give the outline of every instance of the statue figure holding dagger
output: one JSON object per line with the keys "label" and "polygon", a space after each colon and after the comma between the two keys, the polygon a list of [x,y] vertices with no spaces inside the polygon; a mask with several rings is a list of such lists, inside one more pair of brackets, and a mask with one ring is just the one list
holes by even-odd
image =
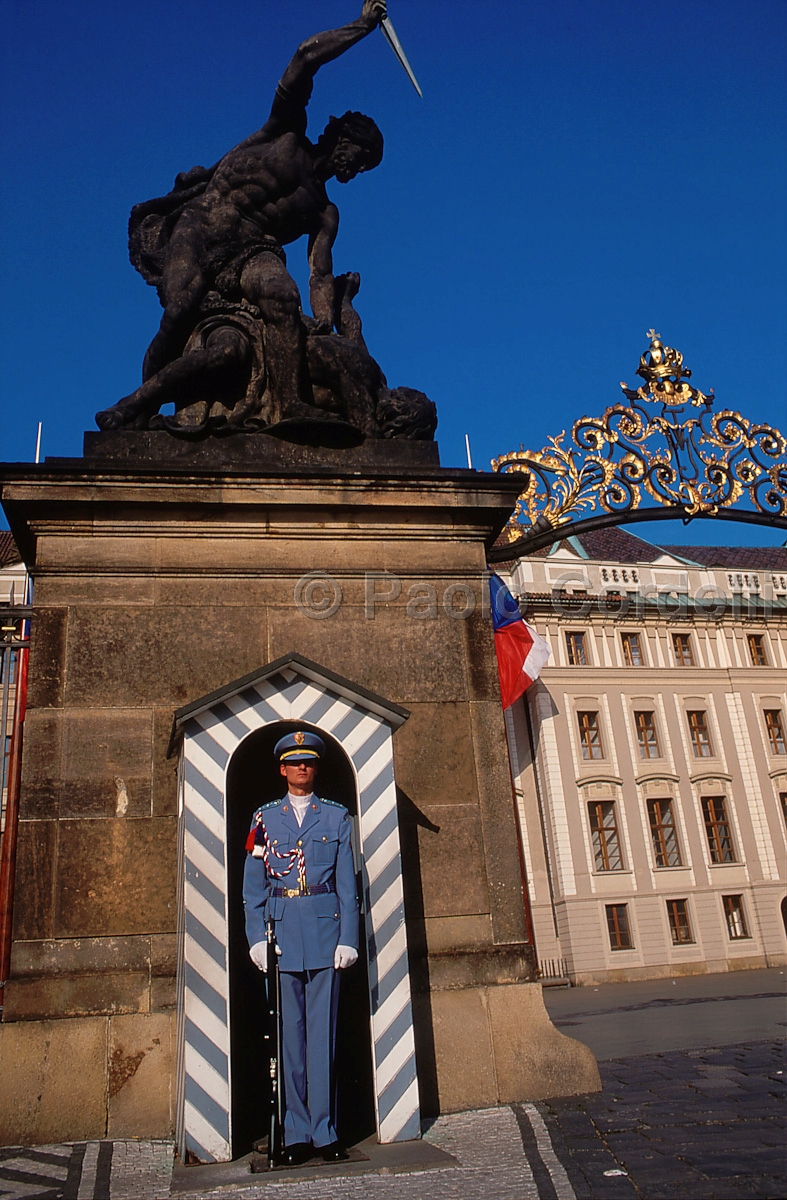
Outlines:
{"label": "statue figure holding dagger", "polygon": [[[236,326],[194,346],[190,339],[208,309],[232,307],[259,318],[263,329],[265,376],[260,397],[258,429],[318,416],[306,350],[307,335],[343,334],[348,302],[346,283],[333,277],[333,249],[340,217],[324,186],[332,178],[343,184],[380,164],[384,138],[372,119],[355,111],[333,118],[315,143],[306,136],[307,110],[316,72],[380,26],[417,89],[417,85],[387,16],[385,0],[364,0],[359,18],[341,28],[314,35],[300,45],[278,84],[268,120],[260,129],[233,148],[213,168],[196,167],[178,176],[169,195],[137,205],[132,211],[129,229],[130,261],[157,290],[164,310],[160,326],[145,355],[142,387],[96,417],[102,430],[127,426],[142,428],[170,395],[162,395],[162,384],[179,373],[219,372],[228,365],[239,368],[248,351]],[[287,268],[284,247],[302,236],[308,237],[309,289],[314,320],[308,326],[302,317],[299,291]],[[179,362],[187,351],[203,355],[183,368]],[[374,436],[375,414],[370,413],[363,434]]]}

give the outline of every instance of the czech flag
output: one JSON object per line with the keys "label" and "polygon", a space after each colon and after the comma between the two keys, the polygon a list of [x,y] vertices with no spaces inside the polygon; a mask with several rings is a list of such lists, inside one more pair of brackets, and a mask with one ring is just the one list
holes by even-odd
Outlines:
{"label": "czech flag", "polygon": [[490,578],[490,594],[502,705],[504,709],[509,708],[532,684],[538,677],[551,652],[547,644],[530,625],[523,620],[516,602],[499,576],[492,574]]}

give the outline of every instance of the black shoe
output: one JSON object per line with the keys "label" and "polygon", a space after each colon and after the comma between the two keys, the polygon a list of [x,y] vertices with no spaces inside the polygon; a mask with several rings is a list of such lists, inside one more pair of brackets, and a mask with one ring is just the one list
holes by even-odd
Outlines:
{"label": "black shoe", "polygon": [[311,1144],[305,1143],[295,1143],[283,1148],[280,1161],[282,1165],[289,1166],[299,1166],[310,1160],[317,1152]]}
{"label": "black shoe", "polygon": [[325,1146],[316,1148],[325,1162],[329,1163],[348,1160],[349,1156],[346,1151],[337,1140]]}

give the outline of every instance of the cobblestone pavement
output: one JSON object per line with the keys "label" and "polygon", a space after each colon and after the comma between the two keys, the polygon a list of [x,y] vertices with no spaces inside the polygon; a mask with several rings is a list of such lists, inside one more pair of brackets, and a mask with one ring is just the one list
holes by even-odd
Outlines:
{"label": "cobblestone pavement", "polygon": [[126,1200],[151,1200],[169,1195],[174,1148],[170,1141],[103,1140],[29,1148],[9,1147],[0,1149],[0,1199],[5,1200],[107,1200],[111,1197]]}
{"label": "cobblestone pavement", "polygon": [[[394,1173],[349,1173],[337,1165],[328,1176],[310,1177],[307,1169],[291,1177],[237,1175],[227,1185],[184,1191],[181,1172],[178,1200],[227,1196],[245,1200],[451,1200],[747,1200],[751,1197],[787,1200],[787,1133],[785,1115],[785,1042],[769,1041],[713,1049],[678,1051],[602,1062],[603,1093],[446,1116],[432,1123],[424,1137],[453,1158],[426,1169],[397,1166]],[[0,1199],[8,1200],[162,1200],[170,1195],[173,1153],[172,1143],[144,1141],[104,1141],[0,1151]]]}
{"label": "cobblestone pavement", "polygon": [[769,1041],[712,1049],[670,1052],[599,1063],[604,1089],[598,1094],[539,1104],[556,1152],[565,1167],[576,1197],[596,1200],[742,1200],[751,1196],[779,1200],[787,1196],[787,1115],[785,1111],[785,1041]]}

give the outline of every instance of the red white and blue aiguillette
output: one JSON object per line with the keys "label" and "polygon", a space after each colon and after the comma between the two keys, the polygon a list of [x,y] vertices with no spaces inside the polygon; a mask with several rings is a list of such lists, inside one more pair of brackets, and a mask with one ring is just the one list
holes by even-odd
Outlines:
{"label": "red white and blue aiguillette", "polygon": [[523,620],[516,602],[500,577],[493,573],[490,578],[490,595],[502,706],[506,710],[527,690],[538,677],[551,652],[547,644],[530,625]]}

